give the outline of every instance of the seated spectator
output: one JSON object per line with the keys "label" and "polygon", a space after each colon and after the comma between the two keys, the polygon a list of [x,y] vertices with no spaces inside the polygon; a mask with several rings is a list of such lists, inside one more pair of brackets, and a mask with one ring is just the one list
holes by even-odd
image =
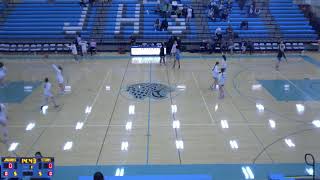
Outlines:
{"label": "seated spectator", "polygon": [[232,6],[232,0],[228,0],[227,5],[227,9],[230,10],[231,10]]}
{"label": "seated spectator", "polygon": [[231,24],[229,24],[226,30],[226,33],[229,34],[233,33],[233,29]]}
{"label": "seated spectator", "polygon": [[80,6],[81,6],[84,7],[82,6],[86,7],[89,2],[89,0],[80,0]]}
{"label": "seated spectator", "polygon": [[208,14],[208,18],[209,18],[214,21],[216,20],[214,14],[214,10],[213,9],[209,9]]}
{"label": "seated spectator", "polygon": [[202,40],[201,44],[200,45],[200,50],[203,52],[205,52],[209,50],[209,44],[207,40]]}
{"label": "seated spectator", "polygon": [[224,5],[222,4],[221,3],[218,9],[218,15],[220,18],[224,10]]}
{"label": "seated spectator", "polygon": [[162,32],[163,30],[167,31],[168,27],[168,22],[166,18],[162,21],[160,29],[161,29]]}
{"label": "seated spectator", "polygon": [[171,3],[172,7],[172,10],[175,11],[178,9],[178,2],[176,0],[172,1],[172,5]]}
{"label": "seated spectator", "polygon": [[156,13],[160,13],[161,15],[162,11],[162,4],[157,4],[156,8],[154,12]]}
{"label": "seated spectator", "polygon": [[240,10],[244,10],[243,9],[245,5],[247,0],[240,0],[238,1],[240,9]]}
{"label": "seated spectator", "polygon": [[130,36],[130,42],[131,46],[136,45],[136,39],[137,39],[135,35],[131,35],[133,36]]}
{"label": "seated spectator", "polygon": [[228,27],[226,30],[226,32],[228,39],[233,39],[234,37],[234,32],[232,27],[230,23]]}
{"label": "seated spectator", "polygon": [[228,16],[228,12],[226,8],[221,15],[221,20],[225,22],[226,20],[227,22]]}
{"label": "seated spectator", "polygon": [[259,16],[261,12],[259,8],[256,8],[254,14],[257,16]]}
{"label": "seated spectator", "polygon": [[171,4],[167,4],[167,9],[165,18],[166,17],[167,17],[171,15],[173,10],[172,9],[172,5]]}
{"label": "seated spectator", "polygon": [[222,31],[221,27],[217,27],[215,31],[215,36],[217,37],[217,41],[219,41],[220,42],[222,38]]}
{"label": "seated spectator", "polygon": [[158,19],[157,18],[154,24],[155,31],[159,31],[160,29],[160,20]]}
{"label": "seated spectator", "polygon": [[243,30],[248,30],[248,21],[247,20],[243,20],[242,22],[241,20],[240,29]]}
{"label": "seated spectator", "polygon": [[95,0],[89,0],[90,5],[93,5],[95,2]]}
{"label": "seated spectator", "polygon": [[179,18],[183,17],[182,16],[183,7],[178,7],[177,11],[176,9],[176,14],[178,17]]}

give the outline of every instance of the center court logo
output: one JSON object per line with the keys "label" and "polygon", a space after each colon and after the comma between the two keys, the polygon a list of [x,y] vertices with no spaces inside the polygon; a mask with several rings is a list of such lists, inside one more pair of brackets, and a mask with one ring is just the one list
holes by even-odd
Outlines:
{"label": "center court logo", "polygon": [[125,90],[129,96],[133,97],[135,99],[141,100],[145,100],[146,98],[150,98],[155,100],[159,100],[163,99],[168,98],[170,94],[168,93],[174,92],[174,88],[172,88],[166,85],[158,83],[138,83],[136,84],[128,85]]}

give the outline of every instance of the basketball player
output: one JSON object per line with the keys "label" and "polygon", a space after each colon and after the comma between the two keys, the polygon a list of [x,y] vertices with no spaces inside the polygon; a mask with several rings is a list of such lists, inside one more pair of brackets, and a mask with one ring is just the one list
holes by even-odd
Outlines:
{"label": "basketball player", "polygon": [[2,130],[1,129],[2,133],[2,142],[5,144],[7,144],[8,140],[8,135],[7,120],[8,122],[7,110],[4,104],[0,104],[0,123]]}
{"label": "basketball player", "polygon": [[225,74],[225,69],[221,69],[220,75],[219,78],[219,97],[220,99],[224,99],[225,95],[224,91],[225,79],[226,79]]}
{"label": "basketball player", "polygon": [[287,63],[287,57],[286,59],[285,51],[286,47],[283,41],[281,41],[278,47],[278,51],[280,51],[277,53],[281,53],[281,57],[283,57],[286,61]]}
{"label": "basketball player", "polygon": [[212,74],[214,81],[214,82],[211,86],[210,88],[213,90],[216,90],[216,86],[218,85],[219,71],[219,62],[216,62],[212,70]]}
{"label": "basketball player", "polygon": [[52,87],[51,83],[50,83],[48,78],[46,77],[44,81],[45,83],[43,89],[44,87],[44,103],[41,107],[41,111],[42,110],[44,106],[48,105],[50,99],[53,102],[54,106],[54,108],[58,108],[59,107],[56,103],[55,99],[51,91],[51,85]]}
{"label": "basketball player", "polygon": [[66,47],[67,47],[71,50],[71,54],[72,53],[74,58],[76,62],[79,62],[78,56],[78,52],[76,44],[72,44],[70,45],[66,45]]}
{"label": "basketball player", "polygon": [[165,66],[165,48],[163,43],[161,44],[160,53],[160,66],[162,63],[162,61]]}
{"label": "basketball player", "polygon": [[226,71],[227,67],[227,61],[226,63],[227,60],[225,55],[223,53],[222,57],[223,59],[221,63],[221,70],[225,69],[223,70]]}
{"label": "basketball player", "polygon": [[175,67],[176,62],[178,62],[178,67],[180,70],[180,62],[181,54],[180,47],[177,47],[176,50],[174,62],[173,67],[174,69]]}
{"label": "basketball player", "polygon": [[0,62],[0,88],[4,86],[4,84],[5,78],[7,74],[7,70],[2,62]]}
{"label": "basketball player", "polygon": [[58,83],[59,87],[60,94],[64,94],[65,90],[64,82],[64,78],[62,72],[63,74],[63,70],[61,66],[58,66],[54,64],[52,64],[53,69],[56,71],[56,79]]}

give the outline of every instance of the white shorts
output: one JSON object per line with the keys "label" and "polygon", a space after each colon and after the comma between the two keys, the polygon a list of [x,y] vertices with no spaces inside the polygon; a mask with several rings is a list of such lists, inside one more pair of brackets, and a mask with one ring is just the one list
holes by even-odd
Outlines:
{"label": "white shorts", "polygon": [[45,99],[46,98],[50,98],[53,97],[53,94],[51,93],[48,93],[44,94]]}
{"label": "white shorts", "polygon": [[3,124],[7,124],[7,119],[2,119],[1,117],[0,122],[1,126]]}
{"label": "white shorts", "polygon": [[4,79],[6,76],[6,74],[2,73],[0,73],[0,79]]}
{"label": "white shorts", "polygon": [[57,77],[57,81],[59,84],[63,84],[64,82],[64,81],[63,77]]}

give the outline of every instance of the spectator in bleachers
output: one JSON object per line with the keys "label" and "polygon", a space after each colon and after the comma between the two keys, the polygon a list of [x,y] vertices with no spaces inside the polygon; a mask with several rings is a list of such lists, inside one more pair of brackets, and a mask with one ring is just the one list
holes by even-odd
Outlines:
{"label": "spectator in bleachers", "polygon": [[221,15],[221,20],[225,22],[225,20],[226,22],[228,18],[228,14],[229,14],[227,9],[224,9],[224,10]]}
{"label": "spectator in bleachers", "polygon": [[241,11],[242,9],[243,11],[243,9],[245,5],[247,0],[238,0],[239,6]]}
{"label": "spectator in bleachers", "polygon": [[95,2],[95,0],[89,0],[90,5],[92,6]]}
{"label": "spectator in bleachers", "polygon": [[203,52],[207,52],[209,49],[209,44],[207,40],[202,40],[202,42],[200,44],[200,50]]}
{"label": "spectator in bleachers", "polygon": [[159,31],[160,29],[160,19],[156,19],[155,23],[154,24],[155,31]]}
{"label": "spectator in bleachers", "polygon": [[179,7],[178,8],[176,12],[175,12],[178,17],[179,18],[183,17],[183,7],[181,6]]}
{"label": "spectator in bleachers", "polygon": [[173,0],[171,4],[172,6],[172,11],[177,11],[178,9],[178,2],[175,0]]}
{"label": "spectator in bleachers", "polygon": [[219,7],[217,16],[220,17],[221,17],[222,14],[224,10],[224,5],[221,3]]}
{"label": "spectator in bleachers", "polygon": [[93,53],[96,53],[97,49],[96,51],[97,45],[97,44],[95,40],[93,39],[92,38],[89,44],[89,50],[92,57]]}
{"label": "spectator in bleachers", "polygon": [[230,10],[231,12],[232,4],[232,0],[211,0],[210,4],[207,6],[209,7],[208,12],[208,17],[214,21],[218,20],[216,19],[221,19],[222,21],[226,21],[228,18]]}
{"label": "spectator in bleachers", "polygon": [[216,36],[218,41],[220,42],[222,39],[222,31],[221,27],[217,27],[215,31],[215,36]]}
{"label": "spectator in bleachers", "polygon": [[232,6],[232,0],[228,0],[227,5],[227,9],[230,10],[231,10]]}
{"label": "spectator in bleachers", "polygon": [[136,41],[137,37],[135,35],[131,35],[130,38],[130,44],[131,46],[136,45]]}
{"label": "spectator in bleachers", "polygon": [[168,28],[168,22],[166,18],[162,21],[161,26],[161,31],[165,30],[166,32]]}
{"label": "spectator in bleachers", "polygon": [[226,30],[226,33],[229,38],[233,38],[233,29],[231,24],[229,24]]}
{"label": "spectator in bleachers", "polygon": [[186,21],[189,22],[192,17],[193,11],[194,10],[190,7],[188,7],[187,10],[187,17]]}
{"label": "spectator in bleachers", "polygon": [[80,0],[80,2],[79,2],[81,7],[86,7],[88,3],[88,0]]}
{"label": "spectator in bleachers", "polygon": [[249,17],[254,15],[254,13],[255,9],[254,9],[253,5],[250,5],[249,9],[248,10],[248,15]]}
{"label": "spectator in bleachers", "polygon": [[248,25],[249,25],[247,20],[243,20],[242,22],[241,20],[240,29],[243,30],[248,30]]}
{"label": "spectator in bleachers", "polygon": [[214,9],[209,9],[208,12],[208,18],[209,18],[214,21],[216,20],[214,13]]}
{"label": "spectator in bleachers", "polygon": [[255,16],[259,16],[261,12],[259,8],[255,8],[255,13],[254,14]]}

